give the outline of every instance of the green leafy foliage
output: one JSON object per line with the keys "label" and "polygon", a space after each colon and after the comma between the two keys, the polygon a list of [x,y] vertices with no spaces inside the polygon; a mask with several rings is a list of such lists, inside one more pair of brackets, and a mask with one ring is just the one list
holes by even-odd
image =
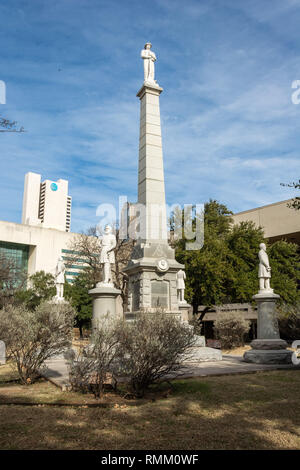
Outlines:
{"label": "green leafy foliage", "polygon": [[300,336],[300,301],[294,304],[287,304],[285,303],[281,305],[277,306],[277,311],[278,321],[280,333],[281,338],[288,340],[299,340]]}
{"label": "green leafy foliage", "polygon": [[[229,303],[237,303],[250,302],[253,295],[258,291],[258,256],[259,244],[264,241],[264,234],[262,228],[257,228],[253,222],[243,222],[238,225],[233,225],[232,213],[224,205],[212,200],[205,204],[204,217],[204,246],[199,250],[189,251],[185,249],[185,239],[179,240],[176,244],[176,260],[185,265],[187,277],[186,286],[186,300],[192,304],[196,314],[199,304],[208,306]],[[283,241],[278,241],[267,247],[272,271],[272,286],[285,302],[295,302],[299,295],[297,288],[297,281],[299,277],[300,259],[297,249],[297,245]]]}
{"label": "green leafy foliage", "polygon": [[30,287],[26,289],[19,290],[15,295],[16,303],[20,304],[24,304],[27,309],[34,310],[42,302],[50,299],[54,296],[56,291],[55,287],[55,283],[54,276],[50,273],[46,273],[43,271],[39,271],[29,277],[29,283]]}
{"label": "green leafy foliage", "polygon": [[73,283],[65,283],[65,292],[64,294],[65,298],[69,300],[76,312],[75,323],[80,331],[80,336],[82,336],[84,327],[89,327],[92,316],[92,297],[88,294],[89,289],[92,289],[93,285],[91,278],[88,273],[84,271],[74,278]]}

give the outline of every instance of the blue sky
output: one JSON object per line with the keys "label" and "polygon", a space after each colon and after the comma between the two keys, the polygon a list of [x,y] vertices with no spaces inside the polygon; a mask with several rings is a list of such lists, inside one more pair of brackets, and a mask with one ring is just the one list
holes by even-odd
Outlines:
{"label": "blue sky", "polygon": [[291,104],[292,82],[300,78],[300,0],[153,0],[149,2],[134,0],[12,0],[0,4],[0,79],[5,81],[7,88],[7,104],[0,106],[0,113],[19,122],[28,131],[23,134],[0,134],[0,220],[20,222],[24,176],[27,171],[41,172],[43,179],[69,179],[69,193],[73,197],[72,218],[72,231],[81,231],[97,223],[96,208],[101,203],[116,202],[119,195],[127,195],[129,200],[136,201],[137,185],[139,102],[135,95],[143,81],[143,67],[140,52],[145,42],[150,40],[157,55],[156,78],[164,90],[161,96],[161,112],[167,203],[202,203],[211,198],[219,200],[235,212],[293,197],[295,191],[280,186],[280,182],[289,182],[300,178],[300,105]]}

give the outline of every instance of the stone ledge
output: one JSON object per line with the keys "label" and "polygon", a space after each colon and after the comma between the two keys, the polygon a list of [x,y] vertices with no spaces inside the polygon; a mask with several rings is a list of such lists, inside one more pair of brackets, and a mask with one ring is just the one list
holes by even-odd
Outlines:
{"label": "stone ledge", "polygon": [[284,340],[280,339],[254,339],[250,344],[251,348],[254,350],[284,350],[287,348],[288,344]]}
{"label": "stone ledge", "polygon": [[245,352],[243,357],[245,362],[251,363],[262,364],[289,364],[292,362],[291,359],[293,352],[285,349],[261,350],[253,350],[255,349]]}
{"label": "stone ledge", "polygon": [[194,346],[196,347],[192,347],[187,350],[186,354],[183,355],[183,363],[187,362],[190,363],[211,362],[218,361],[222,361],[222,353],[220,350],[212,348],[206,347],[200,347]]}

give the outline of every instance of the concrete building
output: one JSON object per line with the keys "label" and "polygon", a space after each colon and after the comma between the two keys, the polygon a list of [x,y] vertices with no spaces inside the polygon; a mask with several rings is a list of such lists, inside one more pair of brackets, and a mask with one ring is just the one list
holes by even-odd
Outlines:
{"label": "concrete building", "polygon": [[234,224],[238,224],[243,221],[253,221],[255,225],[263,228],[266,238],[270,239],[270,241],[275,241],[280,239],[284,239],[290,242],[296,243],[300,246],[300,211],[297,211],[288,207],[288,204],[293,200],[286,200],[237,213],[233,215]]}
{"label": "concrete building", "polygon": [[[25,176],[22,218],[22,224],[0,221],[0,256],[13,260],[17,272],[25,273],[29,276],[40,270],[54,274],[59,255],[67,262],[72,258],[71,245],[77,234],[70,232],[71,214],[71,198],[68,194],[68,181],[60,179],[56,182],[48,180],[41,182],[41,175],[29,172]],[[73,264],[69,262],[65,280],[72,282],[85,266],[84,262]]]}
{"label": "concrete building", "polygon": [[46,228],[52,228],[69,232],[71,223],[71,198],[68,194],[68,181],[61,179],[55,182],[50,180],[41,181],[41,175],[30,172],[25,175],[23,202],[22,223],[35,226],[40,225]]}
{"label": "concrete building", "polygon": [[[14,260],[17,269],[28,274],[29,276],[40,270],[54,274],[59,255],[63,257],[66,262],[70,256],[70,245],[73,239],[76,234],[56,229],[50,229],[40,226],[36,226],[0,221],[0,256],[4,256]],[[83,266],[73,266],[66,271],[66,279],[72,281],[74,276],[78,275]]]}

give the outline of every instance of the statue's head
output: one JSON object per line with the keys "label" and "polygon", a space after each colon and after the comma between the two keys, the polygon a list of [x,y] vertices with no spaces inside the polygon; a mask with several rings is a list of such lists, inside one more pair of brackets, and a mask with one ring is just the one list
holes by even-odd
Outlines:
{"label": "statue's head", "polygon": [[111,226],[107,224],[104,229],[104,233],[106,234],[110,234],[112,230]]}
{"label": "statue's head", "polygon": [[266,251],[266,247],[265,243],[261,243],[259,246],[259,248],[264,250],[265,251]]}
{"label": "statue's head", "polygon": [[150,50],[152,46],[153,45],[149,42],[147,42],[144,47],[144,49],[146,49]]}
{"label": "statue's head", "polygon": [[61,256],[60,255],[58,259],[61,263],[63,261],[63,257]]}

